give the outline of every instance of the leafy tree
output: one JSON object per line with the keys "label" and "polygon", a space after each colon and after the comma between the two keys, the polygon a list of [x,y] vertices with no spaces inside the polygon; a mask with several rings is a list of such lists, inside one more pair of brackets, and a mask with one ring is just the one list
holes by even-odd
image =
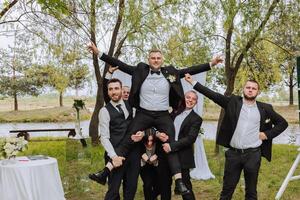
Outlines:
{"label": "leafy tree", "polygon": [[277,20],[274,20],[273,25],[273,31],[269,34],[271,34],[267,41],[278,48],[276,50],[277,57],[282,57],[283,59],[281,63],[280,62],[280,67],[283,79],[283,84],[289,88],[289,104],[293,105],[294,100],[293,91],[295,86],[297,82],[296,77],[296,58],[300,51],[300,34],[299,32],[300,26],[299,22],[300,18],[299,11],[300,13],[300,4],[299,0],[294,0],[296,1],[291,1],[283,2],[279,5],[282,11],[279,16]]}
{"label": "leafy tree", "polygon": [[[218,21],[221,22],[223,30],[222,33],[214,34],[218,39],[220,44],[224,45],[225,62],[225,82],[226,86],[225,95],[230,95],[233,93],[236,79],[239,71],[243,66],[247,66],[245,58],[248,58],[249,52],[260,40],[261,35],[270,27],[266,27],[269,20],[274,16],[279,0],[273,0],[272,2],[266,1],[246,1],[224,0],[216,4],[216,2],[208,2],[203,5],[213,12],[217,10],[219,18]],[[224,110],[222,110],[219,117],[218,130],[224,115]],[[216,145],[216,152],[218,152],[218,148]]]}
{"label": "leafy tree", "polygon": [[7,50],[0,50],[0,94],[12,97],[14,100],[14,110],[18,110],[18,97],[26,94],[31,95],[38,95],[42,86],[39,82],[37,82],[30,78],[26,76],[26,71],[32,67],[33,63],[32,63],[34,52],[34,48],[26,45],[29,42],[30,38],[25,36],[20,33],[15,35],[15,42],[13,47],[11,47]]}
{"label": "leafy tree", "polygon": [[69,78],[69,84],[68,86],[76,90],[76,96],[78,96],[78,90],[84,87],[85,83],[89,80],[89,69],[87,65],[82,64],[78,62],[71,68],[70,67]]}

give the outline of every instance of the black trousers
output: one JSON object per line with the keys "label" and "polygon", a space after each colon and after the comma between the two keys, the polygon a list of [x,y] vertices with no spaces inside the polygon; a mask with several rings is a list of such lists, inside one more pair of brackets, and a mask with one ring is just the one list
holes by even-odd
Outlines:
{"label": "black trousers", "polygon": [[[131,135],[136,133],[136,132],[145,130],[149,128],[154,127],[161,132],[165,132],[169,137],[169,141],[171,142],[175,140],[175,128],[172,119],[167,111],[149,111],[142,109],[136,111],[136,115],[131,122],[127,131],[127,135],[116,150],[117,155],[126,156],[130,151],[134,143],[131,139]],[[181,168],[179,160],[177,153],[169,153],[167,157],[171,171],[173,175],[181,172]]]}
{"label": "black trousers", "polygon": [[192,184],[190,178],[190,169],[183,169],[181,170],[182,176],[182,180],[183,182],[190,191],[191,193],[186,195],[182,195],[182,199],[185,200],[195,200],[195,196],[192,189]]}
{"label": "black trousers", "polygon": [[235,151],[230,149],[225,152],[225,165],[223,181],[223,187],[220,198],[222,200],[230,200],[233,194],[240,177],[242,171],[244,172],[245,186],[246,193],[245,194],[245,200],[257,200],[257,185],[258,175],[260,167],[261,161],[261,152],[259,147],[250,151],[244,152],[245,153]]}
{"label": "black trousers", "polygon": [[141,178],[143,181],[143,187],[144,199],[147,200],[156,200],[158,195],[160,194],[158,183],[158,171],[156,166],[151,165],[147,163],[145,166],[141,167],[140,174]]}
{"label": "black trousers", "polygon": [[132,149],[124,163],[121,167],[113,169],[108,179],[108,190],[105,196],[105,200],[120,200],[120,196],[119,191],[122,181],[123,181],[123,194],[124,200],[134,200],[135,195],[137,188],[138,178],[140,170],[140,149],[138,145]]}
{"label": "black trousers", "polygon": [[156,147],[157,149],[158,161],[159,163],[157,169],[158,176],[157,179],[158,182],[157,183],[159,188],[160,194],[160,200],[171,200],[171,196],[172,192],[171,190],[172,182],[172,177],[171,172],[169,167],[168,158],[167,160],[168,155],[164,152],[160,143],[158,143]]}

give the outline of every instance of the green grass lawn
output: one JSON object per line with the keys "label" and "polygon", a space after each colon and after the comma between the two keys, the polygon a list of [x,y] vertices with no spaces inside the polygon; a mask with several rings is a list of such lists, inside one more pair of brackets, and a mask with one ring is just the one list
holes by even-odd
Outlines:
{"label": "green grass lawn", "polygon": [[[103,149],[101,146],[93,147],[90,144],[87,149],[83,149],[78,141],[70,140],[64,140],[53,138],[48,139],[35,139],[29,143],[29,149],[23,154],[27,155],[36,154],[43,154],[57,158],[58,162],[66,199],[71,200],[95,200],[103,199],[108,186],[100,185],[89,180],[86,176],[91,172],[95,172],[103,167]],[[286,145],[273,145],[273,161],[270,163],[263,159],[259,177],[258,190],[258,199],[269,200],[274,198],[280,186],[297,155],[297,147]],[[211,200],[218,199],[222,184],[222,179],[224,160],[224,155],[223,151],[218,157],[214,153],[214,141],[205,141],[205,146],[209,164],[212,171],[216,178],[211,180],[203,181],[193,181],[194,191],[197,199],[206,199]],[[300,196],[300,181],[290,182],[284,194],[282,199],[289,200],[298,200]],[[244,185],[242,179],[236,189],[233,199],[238,200],[244,199]],[[136,196],[136,200],[143,200],[142,183],[140,179]],[[176,195],[171,198],[177,200],[182,199]],[[300,169],[297,169],[296,175],[300,175]]]}

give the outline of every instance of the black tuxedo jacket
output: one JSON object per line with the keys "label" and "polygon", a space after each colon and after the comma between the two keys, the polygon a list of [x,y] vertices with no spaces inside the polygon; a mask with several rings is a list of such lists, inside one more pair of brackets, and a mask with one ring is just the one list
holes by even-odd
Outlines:
{"label": "black tuxedo jacket", "polygon": [[195,168],[193,145],[194,144],[199,133],[202,122],[202,118],[192,110],[186,117],[183,121],[181,125],[180,130],[177,141],[170,143],[171,151],[173,152],[177,152],[180,160],[181,168],[186,169]]}
{"label": "black tuxedo jacket", "polygon": [[[230,147],[230,142],[236,128],[243,102],[241,96],[237,96],[233,95],[229,97],[223,95],[215,92],[205,87],[198,82],[193,88],[198,91],[204,95],[212,100],[219,105],[225,110],[225,114],[222,122],[220,128],[219,133],[216,140],[217,144],[221,145],[225,147]],[[263,156],[269,161],[271,161],[272,147],[272,139],[276,137],[286,129],[288,125],[287,121],[280,115],[273,110],[272,105],[264,103],[257,101],[257,106],[260,113],[260,131],[265,133],[267,137],[267,140],[263,140],[261,147],[262,156]]]}
{"label": "black tuxedo jacket", "polygon": [[[171,87],[169,95],[169,104],[172,108],[176,110],[182,102],[180,101],[184,100],[184,94],[180,78],[183,78],[186,73],[195,74],[210,70],[209,62],[205,64],[197,65],[187,68],[183,69],[179,69],[179,70],[174,67],[170,65],[171,66],[161,67],[161,71],[164,76],[169,82]],[[142,84],[148,75],[150,68],[148,64],[142,62],[135,66],[128,65],[117,59],[107,55],[103,53],[100,59],[113,66],[118,66],[120,70],[132,76],[132,82],[129,99],[129,102],[132,107],[139,108],[140,103],[140,99],[139,97],[140,91]]]}

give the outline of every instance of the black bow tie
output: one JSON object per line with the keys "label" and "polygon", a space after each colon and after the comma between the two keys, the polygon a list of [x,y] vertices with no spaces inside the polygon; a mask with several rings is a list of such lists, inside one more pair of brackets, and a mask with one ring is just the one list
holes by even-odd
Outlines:
{"label": "black bow tie", "polygon": [[150,70],[151,75],[154,74],[160,75],[160,71],[156,71]]}

